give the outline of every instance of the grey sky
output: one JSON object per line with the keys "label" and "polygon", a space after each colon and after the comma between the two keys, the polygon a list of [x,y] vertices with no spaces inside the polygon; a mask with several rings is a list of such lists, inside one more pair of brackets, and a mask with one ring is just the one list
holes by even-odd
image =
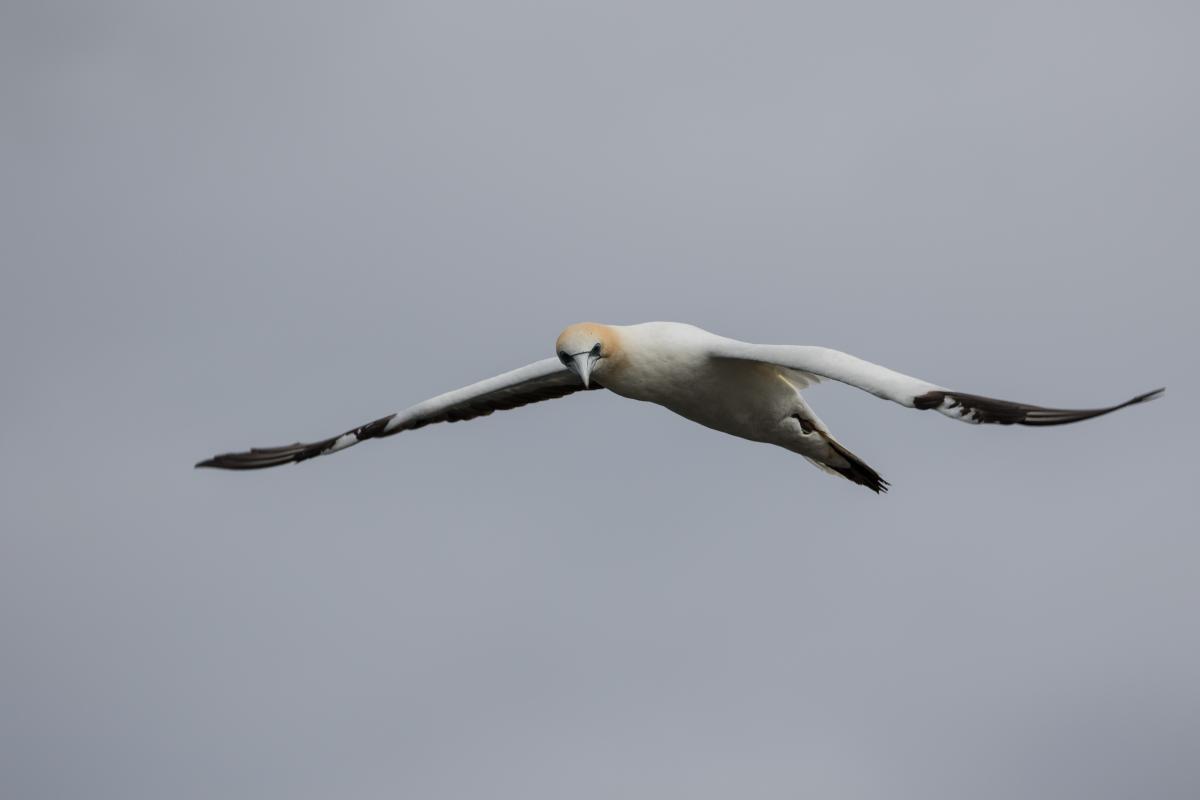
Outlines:
{"label": "grey sky", "polygon": [[[0,7],[0,266],[0,795],[17,799],[814,797],[860,800],[1200,797],[1200,549],[1194,488],[1200,120],[1197,3],[949,3],[121,2],[9,2]],[[1165,383],[1165,401],[1053,431],[970,428],[827,383],[807,397],[845,443],[894,483],[886,498],[819,473],[795,455],[709,432],[658,409],[597,393],[406,435],[313,463],[251,475],[191,471],[192,462],[217,451],[329,435],[434,394],[550,354],[559,329],[580,320],[684,320],[739,339],[830,345],[961,390],[1050,405],[1109,403]]]}

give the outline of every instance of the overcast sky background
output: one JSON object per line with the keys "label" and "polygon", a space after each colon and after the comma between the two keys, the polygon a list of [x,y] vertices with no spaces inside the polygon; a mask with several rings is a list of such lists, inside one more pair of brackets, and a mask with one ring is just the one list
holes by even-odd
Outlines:
{"label": "overcast sky background", "polygon": [[[1192,799],[1200,795],[1200,544],[1195,481],[1200,189],[1200,6],[1194,2],[1087,3],[305,2],[46,2],[0,5],[0,796],[23,799],[492,798]],[[809,391],[809,400],[847,445],[894,483],[887,497],[823,474],[792,454],[713,433],[658,409],[599,392],[406,435],[301,466],[245,475],[190,469],[213,452],[327,436],[443,391],[549,355],[561,327],[583,321],[683,320],[744,340],[830,345],[964,391],[1067,407],[1112,402],[1167,384],[1165,400],[1093,422],[1052,430],[971,427],[903,409],[833,383]]]}

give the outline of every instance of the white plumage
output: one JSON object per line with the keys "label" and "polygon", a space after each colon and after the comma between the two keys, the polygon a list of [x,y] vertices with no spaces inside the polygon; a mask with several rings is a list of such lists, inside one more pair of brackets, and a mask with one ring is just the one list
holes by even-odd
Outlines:
{"label": "white plumage", "polygon": [[722,337],[683,323],[655,322],[627,326],[582,323],[568,327],[556,340],[558,355],[442,395],[323,441],[225,454],[200,462],[197,466],[242,470],[275,466],[345,449],[367,439],[384,437],[433,423],[459,421],[588,389],[605,388],[626,398],[656,403],[704,426],[750,440],[775,444],[802,455],[821,468],[881,493],[889,484],[839,442],[802,397],[800,390],[822,378],[837,380],[913,409],[931,409],[965,422],[1044,426],[1069,423],[1093,417],[1160,396],[1162,388],[1114,406],[1083,410],[1051,409],[956,392],[826,347],[752,344]]}

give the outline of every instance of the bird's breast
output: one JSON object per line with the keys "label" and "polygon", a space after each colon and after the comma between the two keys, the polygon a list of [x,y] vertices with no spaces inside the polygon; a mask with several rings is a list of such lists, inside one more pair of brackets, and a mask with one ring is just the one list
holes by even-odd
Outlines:
{"label": "bird's breast", "polygon": [[624,397],[658,403],[686,394],[689,388],[704,379],[705,371],[701,359],[669,354],[631,355],[615,360],[602,375],[596,375],[605,387]]}
{"label": "bird's breast", "polygon": [[619,395],[633,399],[656,403],[705,426],[748,438],[759,438],[790,413],[796,402],[796,391],[774,368],[756,363],[706,358],[690,358],[686,356],[643,359],[630,359],[617,365],[600,380],[604,386]]}

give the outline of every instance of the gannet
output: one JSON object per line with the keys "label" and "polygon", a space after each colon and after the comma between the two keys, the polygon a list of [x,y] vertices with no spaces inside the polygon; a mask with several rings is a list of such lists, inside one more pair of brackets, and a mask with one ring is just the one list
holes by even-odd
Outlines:
{"label": "gannet", "polygon": [[719,336],[687,323],[654,322],[624,326],[585,322],[569,326],[557,337],[555,356],[435,397],[326,440],[216,455],[195,465],[233,470],[266,468],[340,451],[369,439],[381,438],[440,422],[457,422],[586,390],[606,389],[622,397],[658,404],[701,425],[752,441],[774,444],[801,455],[819,468],[877,492],[886,492],[890,483],[837,440],[801,395],[801,390],[823,378],[845,383],[909,408],[935,411],[963,422],[1047,426],[1078,422],[1159,397],[1166,390],[1161,388],[1109,407],[1081,410],[1047,408],[954,391],[832,349],[816,346],[754,344]]}

